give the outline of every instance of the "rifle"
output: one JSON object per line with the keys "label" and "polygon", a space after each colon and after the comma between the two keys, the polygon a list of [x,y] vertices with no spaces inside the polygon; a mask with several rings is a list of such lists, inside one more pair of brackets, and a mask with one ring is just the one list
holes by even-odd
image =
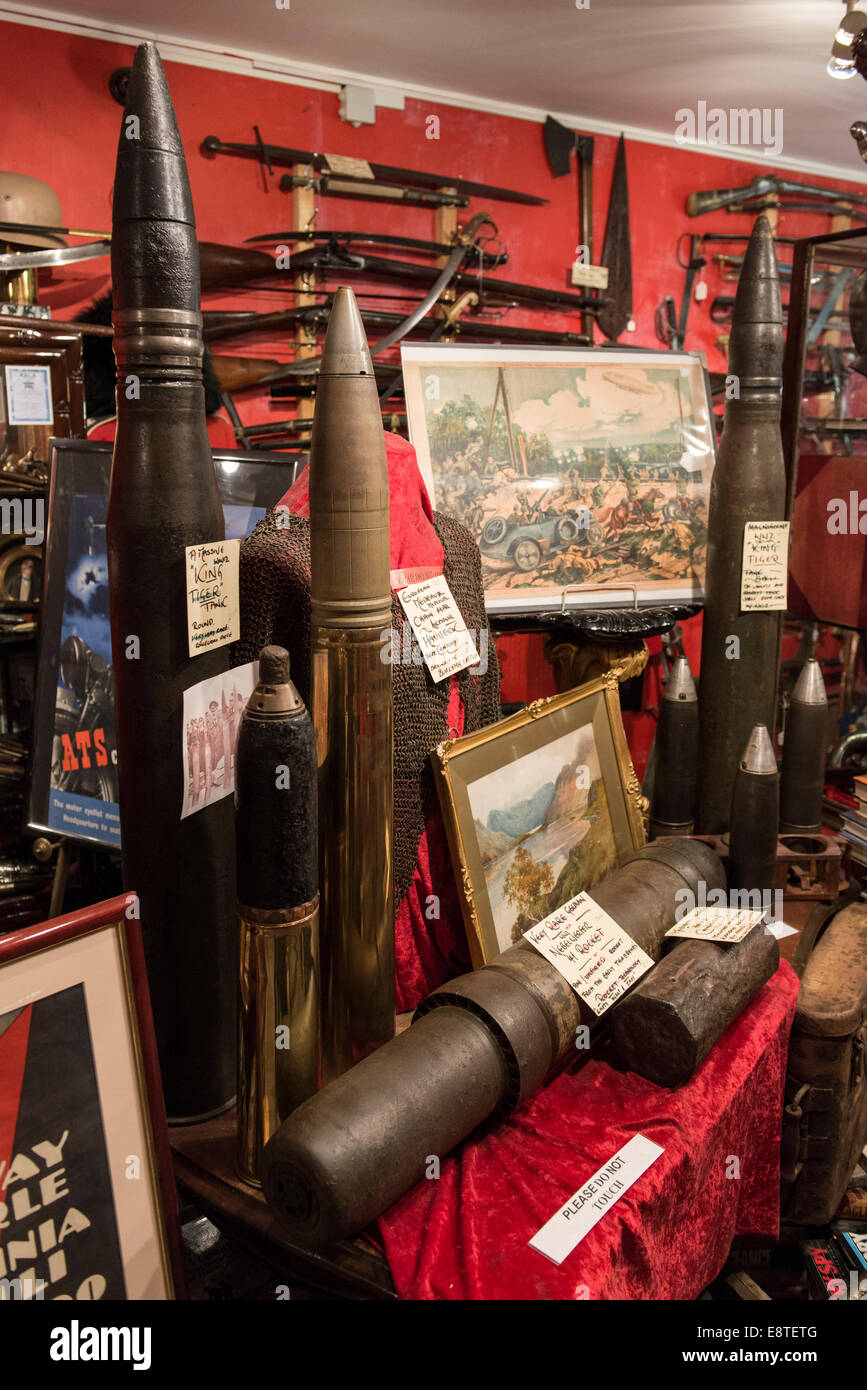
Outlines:
{"label": "rifle", "polygon": [[[755,177],[750,184],[741,187],[691,193],[686,200],[687,216],[694,217],[735,204],[739,204],[755,199],[785,193],[802,194],[832,202],[840,201],[840,195],[831,190],[770,175]],[[843,196],[847,203],[867,205],[867,196],[847,193]]]}

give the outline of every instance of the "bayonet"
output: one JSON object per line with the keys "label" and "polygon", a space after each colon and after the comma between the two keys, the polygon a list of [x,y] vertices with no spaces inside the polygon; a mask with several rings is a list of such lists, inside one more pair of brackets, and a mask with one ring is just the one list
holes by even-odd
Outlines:
{"label": "bayonet", "polygon": [[[537,206],[547,205],[548,200],[534,195],[480,183],[449,175],[442,175],[372,162],[363,161],[373,179],[432,188],[450,188],[466,195]],[[272,173],[272,165],[282,166],[309,165],[332,176],[342,174],[348,157],[294,149],[265,143],[262,139],[258,127],[253,126],[258,142],[254,145],[225,142],[214,136],[207,136],[203,142],[203,149],[209,153],[227,153],[259,160]]]}
{"label": "bayonet", "polygon": [[[802,194],[832,202],[840,201],[840,195],[833,190],[795,181],[784,179],[774,175],[755,176],[750,184],[734,188],[696,192],[689,195],[686,201],[687,216],[694,217],[735,204],[739,204],[755,199],[787,193]],[[867,205],[867,196],[848,193],[844,195],[846,203]]]}

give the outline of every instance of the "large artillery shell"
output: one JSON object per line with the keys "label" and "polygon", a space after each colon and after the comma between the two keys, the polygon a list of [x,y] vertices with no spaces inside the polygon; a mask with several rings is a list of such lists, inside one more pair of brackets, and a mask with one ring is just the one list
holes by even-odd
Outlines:
{"label": "large artillery shell", "polygon": [[696,795],[698,743],[698,698],[689,665],[684,656],[675,662],[663,689],[655,738],[656,750],[651,808],[651,838],[668,835],[690,835],[694,827]]}
{"label": "large artillery shell", "polygon": [[235,1094],[237,937],[232,799],[226,797],[181,820],[183,789],[182,743],[184,690],[228,671],[228,647],[189,657],[184,547],[223,539],[224,520],[205,422],[197,244],[186,166],[166,81],[155,44],[136,49],[119,144],[113,203],[112,267],[118,416],[107,518],[107,538],[124,884],[138,894],[151,997],[167,1112],[174,1121],[200,1119],[230,1106]]}
{"label": "large artillery shell", "polygon": [[754,726],[760,723],[772,731],[776,728],[776,704],[782,617],[779,611],[741,611],[741,577],[746,523],[785,519],[786,482],[780,428],[782,353],[782,311],[773,236],[765,216],[757,218],[739,279],[731,332],[728,371],[738,393],[726,402],[724,428],[710,493],[706,579],[699,695],[700,724],[697,829],[700,834],[723,834],[729,829],[734,781],[739,759]]}
{"label": "large artillery shell", "polygon": [[821,830],[828,731],[828,703],[818,661],[810,660],[804,665],[794,689],[787,713],[783,748],[780,789],[780,833],[816,834]]}
{"label": "large artillery shell", "polygon": [[683,939],[614,1008],[611,1019],[611,1037],[619,1055],[631,1070],[663,1087],[680,1087],[690,1079],[718,1039],[775,971],[780,960],[777,939],[760,923],[739,943],[728,945]]}
{"label": "large artillery shell", "polygon": [[383,633],[391,624],[388,472],[376,384],[363,326],[352,291],[341,288],[335,297],[324,347],[314,421],[310,465],[311,606],[311,712],[318,739],[319,781],[323,1080],[332,1080],[393,1036],[395,1003],[392,880],[392,669],[382,661]]}
{"label": "large artillery shell", "polygon": [[[329,1085],[296,1110],[266,1145],[261,1169],[266,1196],[294,1241],[317,1248],[353,1234],[378,1216],[423,1175],[431,1158],[441,1159],[489,1116],[502,1116],[532,1094],[552,1068],[573,1054],[578,1026],[599,1021],[542,954],[524,941],[481,969],[443,985],[422,1003],[411,1028]],[[666,839],[645,847],[593,891],[592,897],[648,952],[656,957],[680,906],[726,884],[722,866],[714,852],[698,840]]]}
{"label": "large artillery shell", "polygon": [[766,892],[773,889],[776,874],[777,828],[779,817],[779,776],[774,752],[767,729],[758,724],[751,734],[740,761],[736,777],[732,802],[728,882],[730,889]]}
{"label": "large artillery shell", "polygon": [[246,1181],[257,1184],[263,1144],[293,1110],[317,1091],[319,1083],[319,998],[317,852],[317,774],[314,731],[308,714],[289,676],[289,654],[280,647],[265,647],[260,654],[259,679],[243,714],[236,745],[236,817],[238,908],[241,935],[238,1112],[239,1168]]}

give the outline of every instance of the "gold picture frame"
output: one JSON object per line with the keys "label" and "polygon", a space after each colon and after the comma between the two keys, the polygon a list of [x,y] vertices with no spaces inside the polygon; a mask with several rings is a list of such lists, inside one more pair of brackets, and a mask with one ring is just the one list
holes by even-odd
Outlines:
{"label": "gold picture frame", "polygon": [[536,701],[514,715],[464,737],[440,744],[431,755],[474,968],[480,967],[521,938],[522,932],[580,891],[590,888],[645,842],[641,788],[632,765],[621,718],[617,674],[611,670],[598,679],[548,699]]}

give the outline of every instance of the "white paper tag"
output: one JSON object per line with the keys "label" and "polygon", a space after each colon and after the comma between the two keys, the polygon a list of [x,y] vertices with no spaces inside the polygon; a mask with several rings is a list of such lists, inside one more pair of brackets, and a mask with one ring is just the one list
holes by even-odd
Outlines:
{"label": "white paper tag", "polygon": [[455,673],[479,663],[479,654],[475,643],[466,626],[444,576],[438,576],[403,588],[398,595],[426,664],[434,681],[438,682]]}
{"label": "white paper tag", "polygon": [[790,926],[782,922],[775,922],[768,925],[769,926],[765,929],[779,940],[797,933],[797,929]]}
{"label": "white paper tag", "polygon": [[723,906],[709,907],[696,907],[666,932],[665,937],[681,937],[727,943],[739,942],[747,936],[751,930],[763,920],[765,914],[762,910]]}
{"label": "white paper tag", "polygon": [[324,157],[330,170],[334,173],[340,175],[373,179],[374,175],[369,162],[364,159],[330,154],[326,154]]}
{"label": "white paper tag", "polygon": [[664,1151],[662,1147],[638,1133],[624,1145],[609,1162],[599,1169],[529,1241],[529,1245],[559,1266],[617,1200],[639,1179]]}
{"label": "white paper tag", "polygon": [[7,364],[5,368],[6,389],[9,425],[53,425],[53,412],[50,367],[40,365],[30,366]]}
{"label": "white paper tag", "polygon": [[785,610],[787,605],[787,578],[789,521],[767,521],[763,522],[746,522],[744,529],[741,586],[741,611]]}
{"label": "white paper tag", "polygon": [[609,281],[609,267],[593,265],[577,261],[572,264],[572,281],[574,285],[590,288],[608,289]]}
{"label": "white paper tag", "polygon": [[203,681],[184,691],[182,747],[183,782],[184,792],[181,820],[233,793],[235,789],[235,752],[239,725],[244,708],[258,680],[258,660]]}
{"label": "white paper tag", "polygon": [[581,893],[524,933],[525,938],[558,969],[582,1000],[600,1017],[655,963],[588,894]]}

